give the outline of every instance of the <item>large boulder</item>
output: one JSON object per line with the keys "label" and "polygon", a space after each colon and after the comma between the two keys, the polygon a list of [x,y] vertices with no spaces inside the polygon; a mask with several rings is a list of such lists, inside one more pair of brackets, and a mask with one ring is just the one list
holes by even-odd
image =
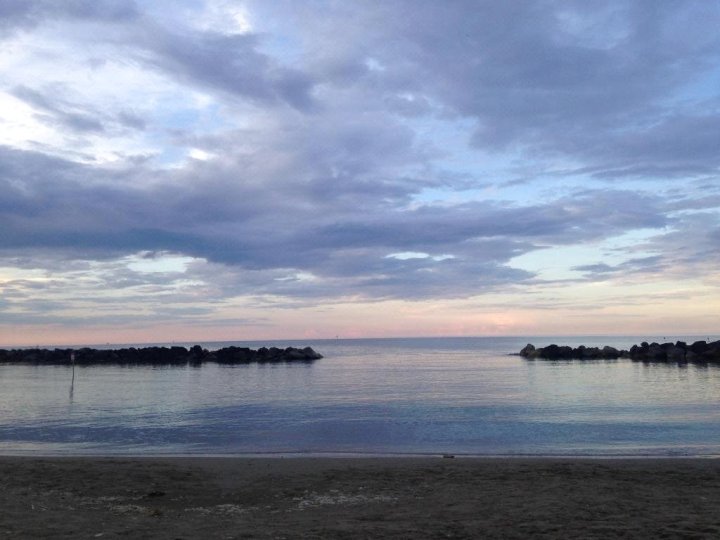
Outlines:
{"label": "large boulder", "polygon": [[604,346],[602,349],[602,358],[607,359],[617,359],[621,354],[619,350],[613,347],[609,346]]}
{"label": "large boulder", "polygon": [[567,346],[559,346],[555,344],[552,344],[540,349],[540,357],[548,359],[571,359],[573,355],[572,354],[573,351],[571,347]]}
{"label": "large boulder", "polygon": [[715,363],[720,363],[720,341],[716,341],[714,342],[708,343],[708,349],[703,355],[705,361]]}
{"label": "large boulder", "polygon": [[665,348],[666,356],[668,361],[681,362],[686,362],[686,350],[683,348],[675,346],[670,346],[672,347]]}
{"label": "large boulder", "polygon": [[309,346],[302,349],[306,359],[310,360],[314,360],[323,358],[323,356],[315,351],[310,347]]}
{"label": "large boulder", "polygon": [[705,340],[697,341],[693,343],[690,347],[690,351],[697,355],[703,354],[705,352],[710,348]]}
{"label": "large boulder", "polygon": [[649,345],[646,355],[646,358],[651,361],[663,361],[667,360],[667,354],[665,350],[657,343],[653,343]]}

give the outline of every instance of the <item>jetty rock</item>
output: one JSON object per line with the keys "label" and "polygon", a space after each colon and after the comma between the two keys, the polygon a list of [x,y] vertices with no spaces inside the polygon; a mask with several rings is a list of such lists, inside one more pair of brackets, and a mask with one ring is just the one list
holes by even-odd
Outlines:
{"label": "jetty rock", "polygon": [[569,360],[572,359],[617,359],[625,352],[612,347],[606,346],[602,348],[581,346],[574,348],[567,346],[560,346],[553,344],[539,348],[535,348],[532,344],[528,344],[520,351],[519,355],[529,359]]}
{"label": "jetty rock", "polygon": [[639,345],[635,345],[629,350],[628,356],[634,360],[665,362],[685,362],[708,363],[720,363],[720,340],[712,342],[708,342],[704,341],[697,341],[688,346],[685,342],[679,341],[672,343],[665,343],[661,344],[644,342]]}
{"label": "jetty rock", "polygon": [[316,352],[310,347],[306,347],[302,349],[292,347],[288,347],[284,349],[273,347],[268,348],[262,347],[257,350],[247,348],[230,346],[219,350],[209,354],[209,359],[218,363],[225,364],[229,364],[259,362],[277,362],[310,361],[319,359],[323,356]]}
{"label": "jetty rock", "polygon": [[285,348],[265,347],[255,350],[248,348],[231,346],[211,351],[196,345],[188,349],[180,346],[107,349],[82,348],[78,349],[26,349],[0,350],[0,363],[13,363],[43,365],[117,365],[188,365],[195,366],[211,362],[222,364],[242,364],[256,362],[311,362],[324,357],[309,347],[301,348],[289,347]]}
{"label": "jetty rock", "polygon": [[601,348],[581,346],[575,348],[568,346],[559,346],[555,344],[537,348],[533,344],[528,344],[519,352],[520,356],[529,359],[564,360],[612,360],[620,358],[628,358],[635,361],[679,363],[693,362],[698,363],[715,363],[720,364],[720,340],[712,342],[697,341],[690,345],[682,341],[662,343],[654,343],[643,342],[639,345],[634,345],[628,350],[619,350],[613,347],[605,346]]}

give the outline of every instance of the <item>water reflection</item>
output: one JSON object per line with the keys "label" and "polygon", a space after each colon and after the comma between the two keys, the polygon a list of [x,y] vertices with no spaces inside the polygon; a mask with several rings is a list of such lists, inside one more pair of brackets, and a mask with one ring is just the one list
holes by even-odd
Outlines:
{"label": "water reflection", "polygon": [[516,454],[645,454],[720,453],[720,370],[705,366],[643,363],[626,360],[568,362],[528,361],[506,354],[520,347],[507,341],[467,340],[405,343],[361,342],[330,344],[318,348],[326,358],[311,364],[251,364],[231,366],[78,366],[79,390],[74,369],[68,373],[68,367],[0,366],[0,452],[42,448],[46,451],[99,452],[202,452],[206,453],[323,451],[495,453]]}

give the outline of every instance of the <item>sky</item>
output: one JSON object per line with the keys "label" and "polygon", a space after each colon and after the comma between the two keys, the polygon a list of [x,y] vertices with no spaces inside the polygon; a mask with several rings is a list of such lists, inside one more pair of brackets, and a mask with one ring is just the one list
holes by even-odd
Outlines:
{"label": "sky", "polygon": [[720,3],[704,1],[528,0],[374,0],[247,0],[3,0],[0,4],[0,346],[344,337],[631,334],[652,336],[720,333]]}

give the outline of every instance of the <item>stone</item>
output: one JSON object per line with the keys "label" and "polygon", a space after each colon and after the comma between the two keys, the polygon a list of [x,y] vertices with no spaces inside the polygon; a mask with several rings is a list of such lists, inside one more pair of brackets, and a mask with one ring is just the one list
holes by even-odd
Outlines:
{"label": "stone", "polygon": [[686,353],[685,349],[679,347],[673,346],[665,350],[667,359],[668,361],[683,362],[686,360]]}
{"label": "stone", "polygon": [[613,347],[608,346],[604,346],[602,349],[602,357],[606,359],[615,359],[619,357],[621,352],[617,349]]}
{"label": "stone", "polygon": [[657,343],[651,343],[646,354],[648,360],[655,361],[663,361],[667,359],[667,355],[664,349]]}

